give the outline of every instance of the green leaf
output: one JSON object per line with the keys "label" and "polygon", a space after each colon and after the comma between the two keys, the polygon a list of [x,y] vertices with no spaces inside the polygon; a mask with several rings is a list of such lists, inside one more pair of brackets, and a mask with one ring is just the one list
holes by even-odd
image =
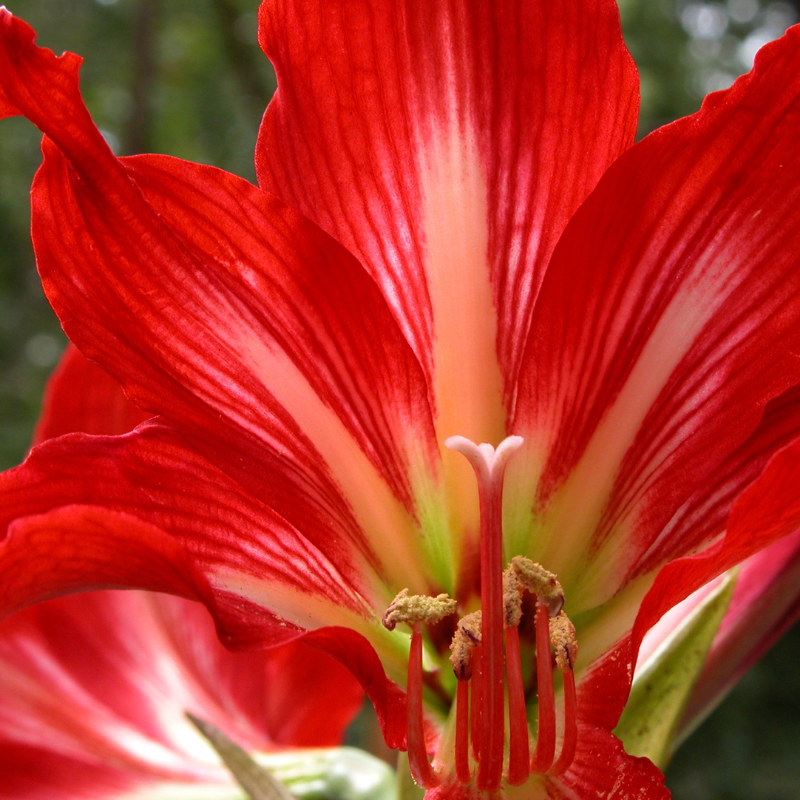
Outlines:
{"label": "green leaf", "polygon": [[[245,792],[247,800],[397,800],[397,790],[394,772],[385,762],[363,751],[350,747],[288,750],[283,752],[249,754],[213,725],[187,712],[187,716],[213,746],[234,779]],[[238,792],[233,795],[212,786],[208,798],[216,800],[215,792],[219,792],[219,800],[226,800],[230,797],[240,798]],[[187,800],[194,800],[194,794],[186,794]],[[197,800],[203,800],[207,796],[198,794]]]}
{"label": "green leaf", "polygon": [[290,790],[292,796],[301,800],[397,800],[397,789],[394,771],[383,761],[363,751],[350,747],[307,750],[296,750],[277,753],[257,753],[253,756],[259,764],[265,767]]}
{"label": "green leaf", "polygon": [[216,727],[186,711],[187,717],[212,745],[236,781],[247,794],[249,800],[293,800],[292,795],[279,781],[275,779],[269,769],[256,763],[247,752]]}
{"label": "green leaf", "polygon": [[615,732],[622,741],[627,752],[633,755],[647,757],[663,770],[673,752],[675,733],[684,708],[705,661],[707,654],[728,607],[736,580],[736,573],[729,573],[721,583],[680,625],[635,678],[629,699]]}

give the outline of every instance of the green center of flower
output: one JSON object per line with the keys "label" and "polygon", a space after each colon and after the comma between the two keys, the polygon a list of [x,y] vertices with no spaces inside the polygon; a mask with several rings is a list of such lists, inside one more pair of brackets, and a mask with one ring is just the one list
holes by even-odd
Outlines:
{"label": "green center of flower", "polygon": [[[563,610],[564,594],[556,576],[523,556],[515,556],[504,571],[502,563],[502,482],[508,460],[522,444],[522,437],[510,436],[495,449],[490,444],[477,445],[461,436],[448,438],[446,446],[465,455],[476,472],[480,502],[481,609],[460,618],[450,645],[452,666],[456,677],[455,779],[464,785],[474,781],[480,791],[496,793],[504,780],[511,785],[522,785],[531,774],[562,774],[573,761],[577,740],[577,703],[573,667],[577,653],[575,629]],[[443,594],[436,597],[413,596],[403,589],[388,608],[382,622],[391,630],[401,621],[412,628],[407,687],[408,707],[408,758],[413,777],[422,786],[429,789],[440,782],[428,759],[424,736],[422,694],[424,679],[422,656],[422,625],[433,625],[457,611],[457,602]],[[535,671],[527,687],[524,681],[520,642],[520,625],[525,622],[526,604],[533,617],[532,637],[535,650]],[[564,717],[560,757],[556,760],[556,715],[553,661],[563,675]],[[538,722],[535,750],[531,756],[526,702],[535,692],[538,700]],[[508,704],[508,730],[506,735],[505,700]]]}

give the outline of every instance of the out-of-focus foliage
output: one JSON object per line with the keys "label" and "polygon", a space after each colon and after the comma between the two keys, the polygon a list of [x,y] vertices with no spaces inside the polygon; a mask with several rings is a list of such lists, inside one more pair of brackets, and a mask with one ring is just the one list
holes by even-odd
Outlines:
{"label": "out-of-focus foliage", "polygon": [[[153,151],[213,164],[253,180],[252,157],[259,118],[274,87],[273,75],[256,44],[256,0],[4,0],[12,12],[28,20],[39,32],[39,42],[59,52],[67,49],[87,57],[81,81],[88,107],[118,154]],[[619,0],[626,40],[640,70],[642,85],[641,136],[675,118],[694,112],[707,92],[725,88],[751,65],[756,49],[800,18],[798,0]],[[794,633],[749,674],[734,694],[682,748],[667,775],[677,800],[784,800],[800,796],[800,703],[800,678],[795,667],[800,660],[800,635]],[[26,120],[12,119],[0,122],[0,468],[9,467],[23,458],[38,411],[43,384],[64,346],[64,337],[44,298],[35,271],[28,231],[28,189],[39,159],[39,134]]]}
{"label": "out-of-focus foliage", "polygon": [[[60,52],[67,49],[87,57],[81,72],[84,97],[96,121],[117,153],[159,152],[216,165],[254,181],[252,158],[258,122],[275,85],[272,72],[256,43],[257,0],[4,0],[11,11],[35,26],[39,43]],[[43,384],[63,348],[65,339],[43,296],[35,270],[29,236],[28,191],[39,160],[39,134],[27,121],[16,118],[2,121],[0,128],[0,468],[11,466],[23,457],[38,410]]]}
{"label": "out-of-focus foliage", "polygon": [[667,782],[673,792],[674,800],[794,800],[800,797],[800,688],[800,627],[796,624],[793,630],[786,636],[747,674],[730,695],[708,719],[678,750],[667,772]]}
{"label": "out-of-focus foliage", "polygon": [[785,0],[623,0],[619,0],[626,41],[640,71],[642,101],[639,131],[644,134],[677,118],[695,112],[705,94],[729,87],[737,76],[751,69],[756,51],[765,43],[780,36],[787,27],[799,20],[798,3]]}

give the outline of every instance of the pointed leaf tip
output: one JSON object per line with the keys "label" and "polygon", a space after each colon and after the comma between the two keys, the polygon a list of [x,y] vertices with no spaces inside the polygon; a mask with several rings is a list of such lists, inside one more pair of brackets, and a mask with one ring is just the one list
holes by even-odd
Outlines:
{"label": "pointed leaf tip", "polygon": [[237,782],[247,794],[249,800],[293,800],[292,796],[267,768],[257,764],[248,753],[214,725],[186,711],[186,716],[210,743]]}

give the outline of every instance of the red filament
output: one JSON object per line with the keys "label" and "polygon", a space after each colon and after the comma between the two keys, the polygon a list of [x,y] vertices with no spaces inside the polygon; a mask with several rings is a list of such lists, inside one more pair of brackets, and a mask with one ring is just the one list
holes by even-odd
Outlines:
{"label": "red filament", "polygon": [[577,700],[574,674],[572,670],[568,670],[563,673],[564,679],[564,734],[561,751],[558,760],[548,772],[552,775],[561,775],[567,770],[574,760],[577,744]]}
{"label": "red filament", "polygon": [[[475,787],[482,796],[497,798],[504,779],[509,786],[521,786],[532,774],[562,774],[574,761],[577,744],[577,700],[573,671],[564,673],[564,730],[559,758],[554,765],[556,745],[556,715],[549,611],[557,615],[563,603],[563,592],[556,576],[526,557],[514,558],[505,577],[508,596],[504,598],[504,577],[502,567],[502,508],[503,476],[508,459],[523,443],[521,436],[508,436],[496,449],[488,444],[476,444],[462,436],[452,436],[444,445],[463,454],[471,462],[476,474],[480,507],[480,635],[460,622],[451,647],[451,658],[457,678],[465,678],[471,666],[471,677],[457,681],[455,748],[455,778],[462,785],[471,783],[470,743],[477,768]],[[520,619],[523,591],[531,592],[536,598],[535,626],[538,727],[535,753],[531,756],[518,626],[509,624]],[[571,667],[576,647],[574,628],[567,617],[554,621],[553,645],[566,649]],[[508,697],[508,771],[504,772],[506,680]],[[423,748],[415,757],[418,772],[431,769]],[[559,668],[566,666],[559,648]],[[419,784],[430,785],[413,772]],[[474,616],[466,625],[476,625]],[[409,703],[412,682],[409,676]],[[419,726],[421,738],[421,708]]]}
{"label": "red filament", "polygon": [[537,598],[535,623],[536,627],[536,655],[538,690],[538,729],[536,749],[531,765],[531,771],[540,774],[546,772],[552,764],[555,752],[555,704],[552,660],[550,646],[549,617],[546,605]]}
{"label": "red filament", "polygon": [[525,698],[522,674],[518,626],[506,627],[506,664],[508,687],[509,729],[509,751],[508,784],[519,785],[525,782],[530,773],[530,758]]}
{"label": "red filament", "polygon": [[459,783],[466,784],[470,782],[471,778],[469,760],[469,680],[459,680],[457,684],[456,705],[455,761],[456,777]]}
{"label": "red filament", "polygon": [[482,718],[482,684],[482,647],[477,647],[473,652],[471,687],[470,697],[471,701],[470,721],[473,756],[476,761],[480,760],[479,742],[483,725]]}
{"label": "red filament", "polygon": [[430,788],[437,784],[430,764],[425,743],[423,713],[422,691],[423,687],[422,644],[421,626],[416,622],[412,627],[411,647],[409,656],[407,690],[408,717],[407,734],[408,757],[410,770],[416,783],[425,788]]}

